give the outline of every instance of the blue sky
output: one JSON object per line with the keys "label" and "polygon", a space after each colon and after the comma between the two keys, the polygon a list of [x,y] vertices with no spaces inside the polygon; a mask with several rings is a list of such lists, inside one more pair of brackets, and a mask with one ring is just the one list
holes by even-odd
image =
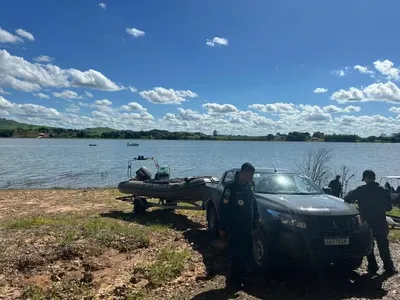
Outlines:
{"label": "blue sky", "polygon": [[369,0],[306,1],[290,0],[272,1],[262,0],[252,1],[224,0],[124,1],[120,0],[98,1],[91,0],[35,1],[2,1],[0,7],[0,116],[24,122],[78,128],[101,126],[134,130],[155,128],[209,132],[215,129],[228,133],[263,134],[297,130],[356,133],[361,135],[400,132],[400,68],[398,22],[399,1],[391,0],[385,2]]}

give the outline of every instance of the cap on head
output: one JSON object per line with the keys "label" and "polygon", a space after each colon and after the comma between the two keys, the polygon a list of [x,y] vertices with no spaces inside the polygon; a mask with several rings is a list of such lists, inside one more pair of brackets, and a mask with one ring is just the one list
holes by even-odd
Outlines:
{"label": "cap on head", "polygon": [[255,168],[251,163],[248,162],[244,163],[241,167],[241,172],[255,172]]}
{"label": "cap on head", "polygon": [[366,177],[367,178],[371,180],[375,180],[376,179],[376,175],[374,171],[370,170],[365,170],[362,175],[362,181],[365,181]]}

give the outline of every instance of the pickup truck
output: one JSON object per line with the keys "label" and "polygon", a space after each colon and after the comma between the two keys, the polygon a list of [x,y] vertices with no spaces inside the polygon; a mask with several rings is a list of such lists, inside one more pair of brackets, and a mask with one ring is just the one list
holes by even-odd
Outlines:
{"label": "pickup truck", "polygon": [[[280,169],[264,169],[256,168],[253,181],[254,193],[260,216],[260,226],[253,233],[253,259],[255,266],[264,269],[276,262],[277,257],[288,256],[296,260],[318,262],[318,266],[332,263],[337,267],[343,270],[356,270],[361,264],[364,256],[368,255],[373,249],[372,234],[367,225],[361,221],[358,209],[352,205],[345,203],[343,200],[327,194],[311,180],[306,176],[293,171]],[[219,182],[207,184],[207,191],[204,196],[203,203],[207,213],[207,219],[209,234],[215,239],[218,235],[218,228],[220,204],[225,186],[236,178],[240,169],[230,169],[224,172]]]}

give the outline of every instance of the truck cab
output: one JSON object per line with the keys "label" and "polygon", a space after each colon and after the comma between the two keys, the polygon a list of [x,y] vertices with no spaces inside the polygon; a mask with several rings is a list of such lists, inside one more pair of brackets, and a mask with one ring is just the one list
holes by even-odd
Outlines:
{"label": "truck cab", "polygon": [[[253,231],[253,256],[256,266],[264,268],[268,266],[270,262],[276,260],[272,253],[282,254],[298,260],[317,260],[322,264],[334,263],[336,266],[347,269],[357,269],[361,264],[364,256],[368,255],[372,250],[372,235],[370,229],[361,220],[357,208],[336,197],[327,194],[305,175],[289,170],[256,168],[253,180],[254,194],[259,211],[261,226]],[[225,186],[234,180],[240,170],[235,167],[224,172],[219,182],[207,185],[208,189],[204,203],[207,213],[208,230],[212,238],[218,237],[218,229],[220,205]]]}

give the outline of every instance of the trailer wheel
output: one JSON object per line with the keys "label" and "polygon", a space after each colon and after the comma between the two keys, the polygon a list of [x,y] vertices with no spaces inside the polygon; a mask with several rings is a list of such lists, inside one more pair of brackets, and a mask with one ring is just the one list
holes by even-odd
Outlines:
{"label": "trailer wheel", "polygon": [[147,200],[145,198],[139,197],[137,199],[136,197],[133,203],[134,205],[134,213],[138,215],[142,214],[146,211],[147,207]]}

